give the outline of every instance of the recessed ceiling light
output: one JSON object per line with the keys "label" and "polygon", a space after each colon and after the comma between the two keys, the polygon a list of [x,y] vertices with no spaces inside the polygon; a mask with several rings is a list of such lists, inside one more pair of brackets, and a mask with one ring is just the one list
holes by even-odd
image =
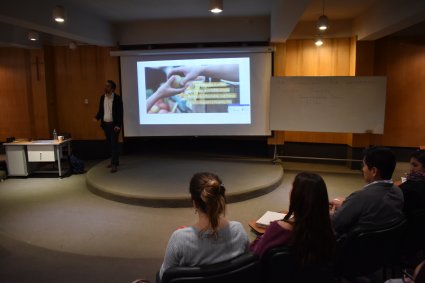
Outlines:
{"label": "recessed ceiling light", "polygon": [[317,28],[322,31],[326,30],[327,28],[328,30],[328,17],[325,15],[323,15],[319,17],[317,24]]}
{"label": "recessed ceiling light", "polygon": [[63,7],[61,6],[55,6],[53,9],[53,18],[56,22],[61,23],[65,22],[65,11]]}
{"label": "recessed ceiling light", "polygon": [[39,36],[38,32],[34,31],[29,31],[28,34],[28,39],[32,41],[36,41],[39,40]]}
{"label": "recessed ceiling light", "polygon": [[323,40],[320,38],[318,38],[317,40],[316,38],[315,45],[319,47],[323,45]]}
{"label": "recessed ceiling light", "polygon": [[69,45],[69,49],[74,50],[78,49],[77,48],[77,44],[73,41],[70,41],[68,47]]}
{"label": "recessed ceiling light", "polygon": [[210,0],[210,11],[213,13],[218,14],[216,13],[221,13],[223,10],[223,1],[221,0]]}

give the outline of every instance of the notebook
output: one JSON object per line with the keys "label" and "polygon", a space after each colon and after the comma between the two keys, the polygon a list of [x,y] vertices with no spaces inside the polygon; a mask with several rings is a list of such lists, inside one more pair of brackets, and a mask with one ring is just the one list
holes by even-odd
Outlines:
{"label": "notebook", "polygon": [[265,211],[267,212],[256,221],[256,225],[261,226],[259,227],[267,228],[270,224],[271,222],[279,220],[282,220],[286,214],[277,212],[269,211]]}

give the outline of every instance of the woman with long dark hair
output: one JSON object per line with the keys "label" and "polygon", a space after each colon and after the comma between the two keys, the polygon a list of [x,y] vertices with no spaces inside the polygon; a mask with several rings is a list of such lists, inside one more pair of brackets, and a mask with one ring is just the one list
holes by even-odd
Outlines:
{"label": "woman with long dark hair", "polygon": [[407,218],[419,212],[425,210],[425,150],[417,150],[411,154],[410,159],[410,173],[406,177],[406,181],[399,186],[402,190],[404,198],[404,212]]}
{"label": "woman with long dark hair", "polygon": [[331,225],[329,213],[329,203],[326,185],[322,178],[318,175],[314,173],[302,172],[295,177],[290,195],[290,201],[289,210],[285,217],[280,221],[272,222],[265,232],[263,236],[259,237],[251,244],[250,249],[261,257],[271,248],[279,246],[289,246],[293,252],[298,263],[303,266],[308,266],[330,261],[333,255],[335,242],[334,234]]}
{"label": "woman with long dark hair", "polygon": [[198,220],[194,225],[174,231],[169,240],[165,254],[164,261],[160,270],[160,278],[166,269],[175,266],[195,266],[206,265],[225,261],[245,253],[248,249],[249,240],[246,233],[241,223],[234,221],[228,221],[225,217],[226,202],[225,199],[225,188],[221,180],[217,175],[206,172],[194,174],[190,182],[190,193],[195,211],[198,215]]}

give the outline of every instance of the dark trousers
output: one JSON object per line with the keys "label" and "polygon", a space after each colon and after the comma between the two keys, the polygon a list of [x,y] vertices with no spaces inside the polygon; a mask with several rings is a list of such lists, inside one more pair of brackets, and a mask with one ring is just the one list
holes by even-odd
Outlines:
{"label": "dark trousers", "polygon": [[108,146],[110,148],[111,156],[111,164],[114,165],[118,166],[119,164],[119,156],[118,139],[120,131],[114,131],[114,127],[113,123],[105,123],[103,128]]}

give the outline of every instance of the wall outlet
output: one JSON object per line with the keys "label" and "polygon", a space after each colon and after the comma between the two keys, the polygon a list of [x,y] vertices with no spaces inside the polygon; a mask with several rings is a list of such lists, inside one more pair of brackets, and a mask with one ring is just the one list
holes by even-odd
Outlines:
{"label": "wall outlet", "polygon": [[84,104],[88,104],[88,99],[86,97],[84,100]]}

